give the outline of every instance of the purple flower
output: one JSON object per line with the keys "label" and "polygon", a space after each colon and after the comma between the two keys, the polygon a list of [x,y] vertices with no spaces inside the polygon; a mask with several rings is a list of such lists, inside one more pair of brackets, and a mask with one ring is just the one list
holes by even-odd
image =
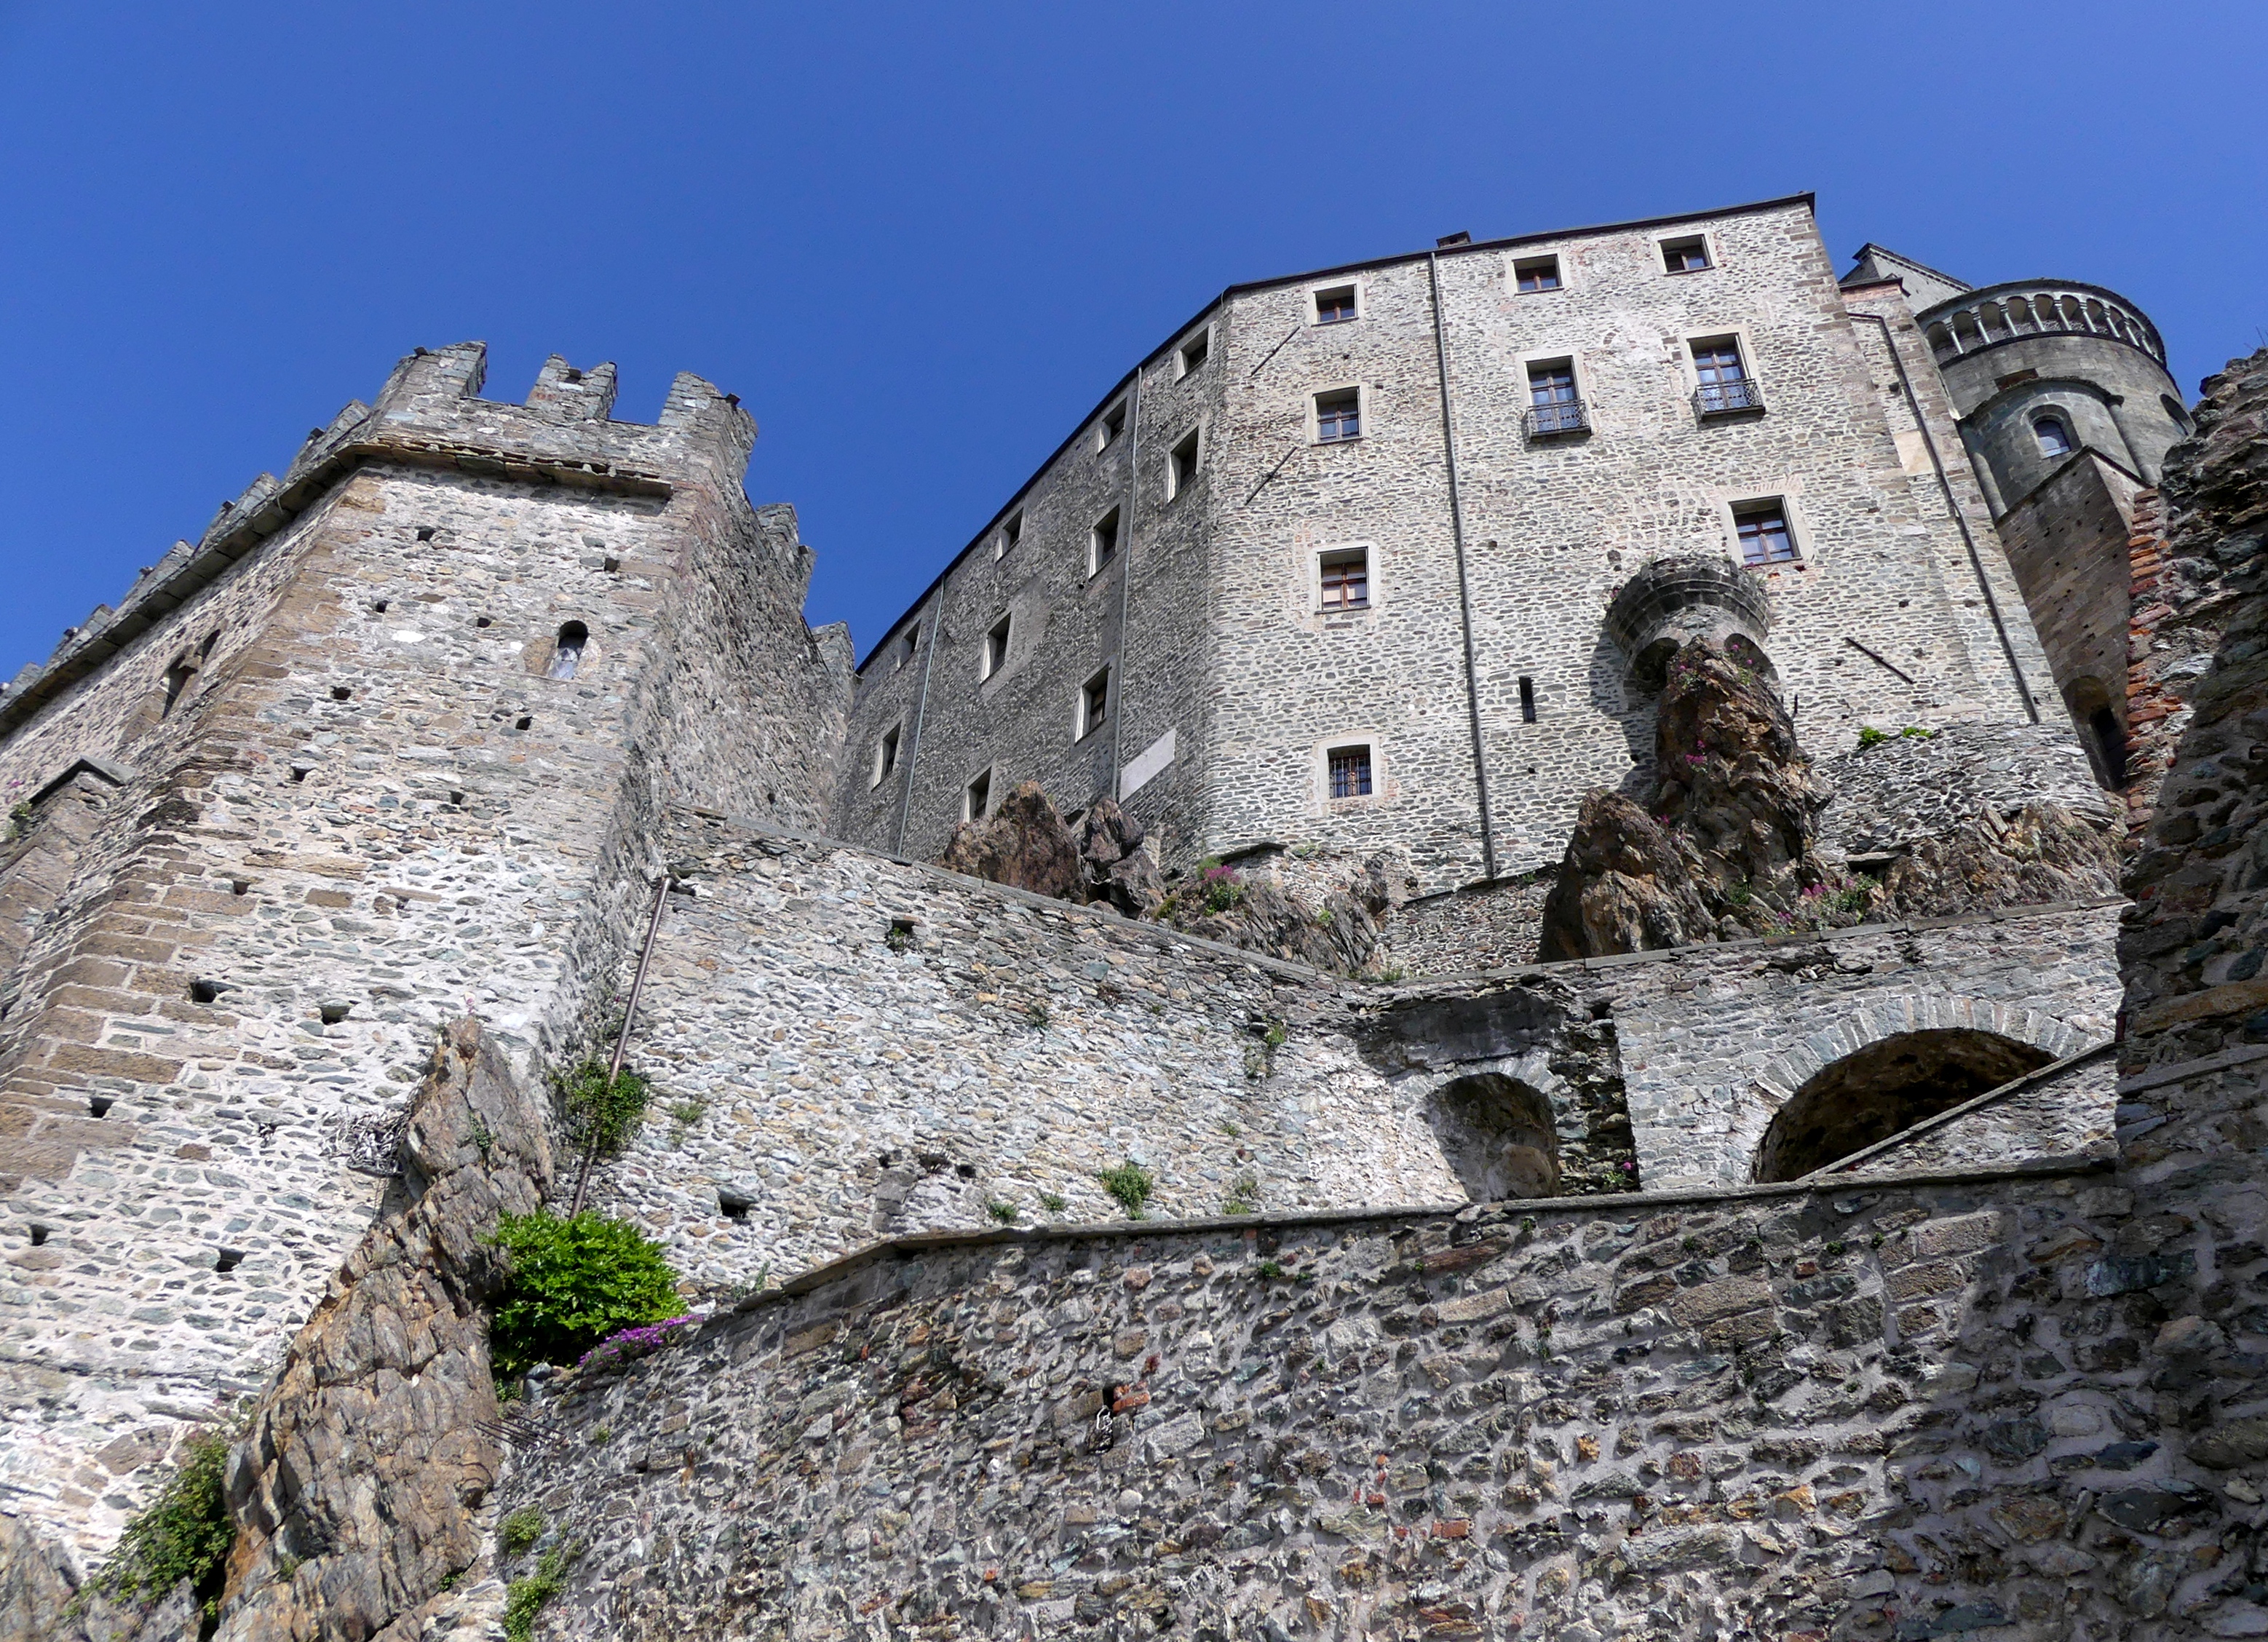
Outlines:
{"label": "purple flower", "polygon": [[619,1330],[593,1347],[578,1360],[578,1369],[599,1369],[617,1366],[674,1344],[676,1331],[696,1325],[700,1320],[689,1314]]}

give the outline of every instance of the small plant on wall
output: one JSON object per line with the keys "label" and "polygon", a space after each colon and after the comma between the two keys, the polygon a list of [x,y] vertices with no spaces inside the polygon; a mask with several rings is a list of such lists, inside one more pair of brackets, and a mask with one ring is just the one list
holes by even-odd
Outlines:
{"label": "small plant on wall", "polygon": [[541,1210],[531,1214],[503,1216],[495,1240],[509,1261],[511,1273],[491,1319],[490,1346],[493,1366],[500,1376],[516,1376],[540,1363],[571,1364],[611,1333],[670,1320],[680,1313],[676,1276],[662,1248],[630,1223],[589,1211],[565,1218]]}
{"label": "small plant on wall", "polygon": [[163,1601],[184,1580],[190,1584],[209,1631],[215,1619],[236,1531],[225,1499],[225,1476],[233,1432],[209,1429],[184,1440],[176,1468],[148,1505],[129,1521],[105,1564],[85,1588],[147,1608]]}
{"label": "small plant on wall", "polygon": [[1111,1168],[1099,1171],[1096,1177],[1106,1191],[1121,1204],[1130,1219],[1145,1219],[1145,1205],[1155,1187],[1154,1176],[1130,1159]]}

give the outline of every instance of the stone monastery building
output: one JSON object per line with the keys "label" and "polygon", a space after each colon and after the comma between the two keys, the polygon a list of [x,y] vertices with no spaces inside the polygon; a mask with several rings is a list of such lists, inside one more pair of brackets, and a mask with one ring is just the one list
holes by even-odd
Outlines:
{"label": "stone monastery building", "polygon": [[[419,350],[0,692],[0,1642],[474,1638],[2176,1638],[2268,1635],[2268,1203],[2260,1068],[2268,1065],[2268,355],[2236,362],[2185,405],[2151,322],[2115,292],[2047,278],[1972,287],[1874,245],[1839,279],[1803,195],[1690,216],[1475,243],[1230,288],[1137,364],[855,667],[849,633],[802,620],[812,559],[792,512],[742,490],[756,425],[734,395],[680,375],[655,425],[613,420],[614,369],[551,359],[521,403],[485,398],[481,343]],[[497,1381],[488,1347],[499,1214],[583,1204],[664,1246],[691,1320],[648,1357]],[[225,1570],[136,1598],[90,1578],[208,1429],[227,1435]],[[558,1080],[615,1057],[654,1090],[642,1127],[612,1150],[578,1138]]]}

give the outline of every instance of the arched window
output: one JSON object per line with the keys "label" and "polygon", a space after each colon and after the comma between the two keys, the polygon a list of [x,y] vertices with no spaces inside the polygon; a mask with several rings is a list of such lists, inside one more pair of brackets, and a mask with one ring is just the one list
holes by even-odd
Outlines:
{"label": "arched window", "polygon": [[2161,406],[2174,423],[2185,434],[2191,430],[2191,420],[2184,408],[2170,395],[2161,395]]}
{"label": "arched window", "polygon": [[161,717],[170,716],[196,671],[184,658],[167,668],[164,676],[164,689]]}
{"label": "arched window", "polygon": [[1977,1028],[1935,1028],[1888,1037],[1829,1065],[1808,1079],[1777,1112],[1759,1148],[1753,1177],[1760,1182],[1794,1181],[2049,1063],[2054,1057],[2032,1045]]}
{"label": "arched window", "polygon": [[2036,418],[2033,427],[2041,452],[2051,458],[2072,453],[2073,445],[2067,426],[2059,416],[2047,415]]}
{"label": "arched window", "polygon": [[576,675],[588,637],[587,628],[580,622],[569,622],[559,628],[554,656],[548,670],[548,676],[555,680],[572,680]]}

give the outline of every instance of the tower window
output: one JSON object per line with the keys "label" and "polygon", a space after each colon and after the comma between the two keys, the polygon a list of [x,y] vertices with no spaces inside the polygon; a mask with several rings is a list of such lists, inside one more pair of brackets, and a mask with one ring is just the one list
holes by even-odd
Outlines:
{"label": "tower window", "polygon": [[1762,409],[1762,400],[1754,380],[1748,374],[1737,336],[1696,339],[1690,344],[1697,383],[1696,407],[1701,416]]}
{"label": "tower window", "polygon": [[1733,512],[1743,563],[1753,568],[1798,561],[1800,556],[1791,532],[1783,504],[1778,500],[1737,504]]}
{"label": "tower window", "polygon": [[1198,369],[1209,358],[1210,342],[1210,328],[1200,331],[1179,350],[1179,372],[1182,376],[1186,376]]}
{"label": "tower window", "polygon": [[901,732],[899,726],[894,725],[883,733],[876,746],[873,770],[869,787],[878,786],[894,772],[898,760]]}
{"label": "tower window", "polygon": [[1082,688],[1079,711],[1078,738],[1083,740],[1107,722],[1109,703],[1110,669],[1106,666],[1089,679]]}
{"label": "tower window", "polygon": [[1556,255],[1520,260],[1513,264],[1515,289],[1521,292],[1538,292],[1559,290],[1561,286],[1559,262]]}
{"label": "tower window", "polygon": [[1532,362],[1526,367],[1531,401],[1526,422],[1531,437],[1584,431],[1588,426],[1584,407],[1579,396],[1572,358]]}
{"label": "tower window", "polygon": [[1174,446],[1170,453],[1167,492],[1169,498],[1178,495],[1183,488],[1195,478],[1199,469],[1201,454],[1200,431],[1193,429]]}
{"label": "tower window", "polygon": [[1372,749],[1367,744],[1331,748],[1327,755],[1330,798],[1335,799],[1370,797],[1373,792]]}
{"label": "tower window", "polygon": [[1318,394],[1314,397],[1317,442],[1344,442],[1359,438],[1361,435],[1360,390],[1355,387]]}
{"label": "tower window", "polygon": [[195,669],[184,659],[168,667],[164,674],[161,717],[170,716],[195,674]]}
{"label": "tower window", "polygon": [[1094,526],[1091,534],[1089,576],[1101,573],[1115,559],[1120,545],[1120,511],[1114,507]]}
{"label": "tower window", "polygon": [[1358,296],[1356,285],[1349,284],[1316,291],[1314,296],[1315,321],[1320,324],[1330,324],[1351,320],[1358,317]]}
{"label": "tower window", "polygon": [[987,769],[980,773],[968,782],[964,792],[963,820],[980,821],[985,817],[989,806],[990,771]]}
{"label": "tower window", "polygon": [[1008,657],[1012,627],[1012,615],[1003,615],[986,634],[981,652],[980,680],[991,678],[1005,664]]}
{"label": "tower window", "polygon": [[1321,606],[1325,612],[1367,608],[1369,605],[1368,551],[1365,547],[1330,552],[1322,556],[1320,565]]}
{"label": "tower window", "polygon": [[1705,270],[1711,266],[1705,236],[1696,236],[1663,241],[1661,248],[1666,271],[1673,275]]}
{"label": "tower window", "polygon": [[1536,698],[1533,679],[1529,676],[1521,676],[1517,680],[1521,718],[1524,723],[1534,723],[1537,721]]}
{"label": "tower window", "polygon": [[902,636],[896,661],[896,666],[902,667],[911,662],[917,656],[918,646],[919,630],[917,626],[909,630]]}
{"label": "tower window", "polygon": [[588,637],[587,628],[581,622],[569,622],[558,630],[554,654],[547,672],[549,678],[561,681],[571,680],[576,676]]}
{"label": "tower window", "polygon": [[2059,416],[2050,415],[2038,417],[2032,425],[2041,452],[2051,458],[2071,454],[2073,445],[2067,426]]}
{"label": "tower window", "polygon": [[996,560],[1002,558],[1020,543],[1023,527],[1023,516],[1020,511],[1010,516],[1002,527],[996,540],[994,556]]}
{"label": "tower window", "polygon": [[1126,401],[1121,401],[1104,413],[1099,425],[1096,449],[1100,451],[1106,448],[1118,438],[1125,430],[1128,411]]}

